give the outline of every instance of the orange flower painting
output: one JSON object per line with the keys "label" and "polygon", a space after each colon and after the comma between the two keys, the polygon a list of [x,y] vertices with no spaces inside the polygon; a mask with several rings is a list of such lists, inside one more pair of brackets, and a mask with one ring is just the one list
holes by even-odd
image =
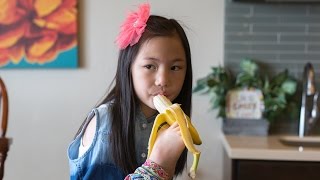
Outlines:
{"label": "orange flower painting", "polygon": [[77,67],[78,62],[77,25],[77,0],[0,0],[0,68],[29,67]]}

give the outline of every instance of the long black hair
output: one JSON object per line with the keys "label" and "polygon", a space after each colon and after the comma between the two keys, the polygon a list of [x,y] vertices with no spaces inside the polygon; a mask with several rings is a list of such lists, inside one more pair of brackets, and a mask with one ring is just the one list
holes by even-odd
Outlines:
{"label": "long black hair", "polygon": [[[113,82],[114,85],[106,96],[99,105],[112,101],[111,106],[111,119],[112,123],[110,138],[110,144],[112,156],[114,160],[115,165],[122,169],[125,174],[133,173],[138,166],[136,157],[134,133],[137,108],[139,107],[139,103],[138,98],[133,89],[133,83],[131,73],[131,66],[137,55],[143,43],[154,37],[165,36],[173,36],[177,35],[181,40],[185,53],[187,65],[186,75],[183,86],[178,96],[174,101],[174,103],[179,103],[184,112],[189,116],[191,112],[192,79],[191,56],[189,42],[183,29],[177,21],[173,19],[169,19],[159,16],[151,15],[148,20],[145,30],[138,43],[132,46],[129,46],[119,52],[117,71]],[[175,171],[175,174],[180,174],[186,165],[187,153],[186,148],[178,160]]]}

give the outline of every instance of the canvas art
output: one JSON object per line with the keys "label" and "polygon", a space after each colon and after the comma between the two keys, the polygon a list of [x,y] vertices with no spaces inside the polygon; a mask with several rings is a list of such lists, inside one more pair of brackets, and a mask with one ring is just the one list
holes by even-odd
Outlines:
{"label": "canvas art", "polygon": [[77,21],[78,13],[77,0],[0,0],[0,69],[9,68],[74,68],[78,67],[78,40]]}

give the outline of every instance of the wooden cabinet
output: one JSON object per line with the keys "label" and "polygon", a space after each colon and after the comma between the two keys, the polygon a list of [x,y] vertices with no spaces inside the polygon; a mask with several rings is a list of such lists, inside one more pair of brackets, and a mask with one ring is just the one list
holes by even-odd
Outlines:
{"label": "wooden cabinet", "polygon": [[320,162],[312,162],[290,161],[275,161],[253,160],[241,160],[233,159],[232,162],[232,180],[287,180],[285,179],[292,180],[320,180]]}
{"label": "wooden cabinet", "polygon": [[223,135],[222,140],[224,147],[224,176],[223,180],[320,180],[320,148],[287,146],[279,142],[279,137],[272,137],[264,136],[266,137],[240,136],[227,136]]}

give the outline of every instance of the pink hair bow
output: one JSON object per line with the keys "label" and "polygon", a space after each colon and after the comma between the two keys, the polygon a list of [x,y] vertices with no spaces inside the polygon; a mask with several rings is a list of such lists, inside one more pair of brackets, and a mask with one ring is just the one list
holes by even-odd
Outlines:
{"label": "pink hair bow", "polygon": [[150,5],[149,3],[145,3],[140,5],[138,10],[136,11],[138,12],[133,12],[129,13],[126,19],[122,25],[121,26],[120,32],[118,36],[117,37],[116,42],[119,48],[121,49],[125,49],[128,45],[132,46],[138,42],[141,36],[145,29],[146,25],[146,23],[150,15]]}

